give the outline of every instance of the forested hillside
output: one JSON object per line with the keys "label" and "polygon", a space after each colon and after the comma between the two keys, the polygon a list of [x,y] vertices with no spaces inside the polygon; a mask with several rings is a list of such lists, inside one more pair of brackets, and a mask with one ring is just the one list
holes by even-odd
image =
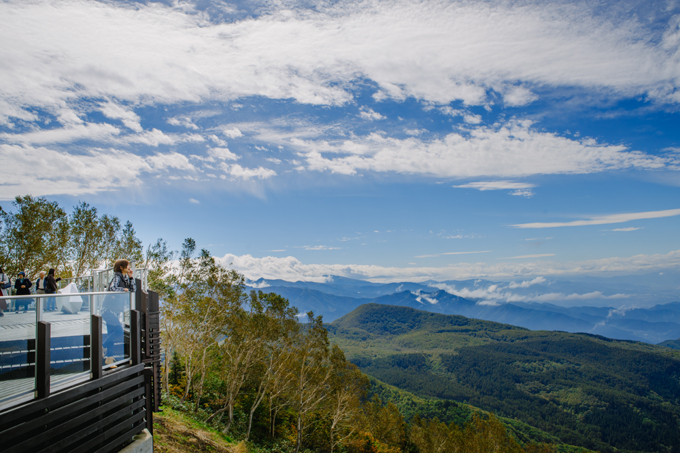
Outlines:
{"label": "forested hillside", "polygon": [[636,452],[680,451],[680,354],[670,349],[641,343],[617,341],[591,335],[529,330],[503,324],[419,311],[410,308],[367,304],[330,324],[331,337],[364,372],[383,381],[421,396],[468,403],[501,416],[518,420],[548,433],[567,443],[607,452],[613,451]]}

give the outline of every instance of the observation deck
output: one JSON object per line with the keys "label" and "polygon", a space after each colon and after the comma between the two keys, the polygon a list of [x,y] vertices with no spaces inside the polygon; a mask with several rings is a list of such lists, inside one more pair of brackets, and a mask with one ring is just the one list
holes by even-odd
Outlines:
{"label": "observation deck", "polygon": [[107,283],[110,270],[101,271],[61,290],[58,294],[1,297],[10,308],[0,320],[0,452],[114,452],[119,450],[145,429],[153,433],[153,412],[158,411],[160,403],[160,335],[158,294],[147,290],[145,269],[136,270],[137,293],[102,291]]}

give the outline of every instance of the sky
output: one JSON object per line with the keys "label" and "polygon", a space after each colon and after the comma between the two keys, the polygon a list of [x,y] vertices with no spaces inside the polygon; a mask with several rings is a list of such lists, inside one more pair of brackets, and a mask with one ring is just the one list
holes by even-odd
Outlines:
{"label": "sky", "polygon": [[0,205],[11,211],[11,200],[19,195],[43,196],[68,208],[82,200],[132,223],[145,244],[162,237],[176,250],[186,236],[250,278],[322,281],[328,275],[387,281],[646,274],[680,270],[680,2],[674,0],[552,1],[163,1],[6,0],[0,3],[0,104]]}

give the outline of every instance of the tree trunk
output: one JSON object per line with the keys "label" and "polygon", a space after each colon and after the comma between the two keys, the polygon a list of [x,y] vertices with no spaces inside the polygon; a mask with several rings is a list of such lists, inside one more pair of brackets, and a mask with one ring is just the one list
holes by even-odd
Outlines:
{"label": "tree trunk", "polygon": [[297,431],[296,448],[295,453],[299,453],[301,447],[302,435],[302,418],[300,414],[298,414],[297,421]]}

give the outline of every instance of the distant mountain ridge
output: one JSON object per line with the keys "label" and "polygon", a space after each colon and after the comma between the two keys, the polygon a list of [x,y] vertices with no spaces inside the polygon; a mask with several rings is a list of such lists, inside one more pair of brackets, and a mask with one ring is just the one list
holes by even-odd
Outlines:
{"label": "distant mountain ridge", "polygon": [[[680,302],[661,304],[646,308],[623,308],[590,306],[566,307],[550,303],[520,302],[499,303],[493,300],[476,299],[461,297],[430,285],[453,286],[464,288],[480,288],[477,292],[488,291],[496,283],[483,280],[454,281],[437,283],[431,282],[418,283],[404,282],[381,284],[340,277],[331,277],[327,283],[259,279],[248,283],[252,288],[279,294],[286,298],[302,312],[313,311],[327,322],[337,319],[366,303],[403,306],[444,314],[451,314],[521,326],[533,330],[547,330],[590,333],[615,339],[639,341],[655,344],[680,338]],[[516,294],[543,287],[539,283],[530,286],[513,288]],[[550,286],[552,292],[572,288],[564,283],[556,283]],[[586,282],[584,291],[594,289],[593,283]]]}
{"label": "distant mountain ridge", "polygon": [[327,326],[331,340],[341,347],[348,358],[370,376],[419,396],[466,403],[527,424],[558,438],[562,442],[608,453],[648,453],[664,451],[680,451],[680,352],[668,348],[636,342],[612,340],[601,336],[560,332],[532,331],[516,326],[453,315],[444,315],[401,306],[365,304]]}

